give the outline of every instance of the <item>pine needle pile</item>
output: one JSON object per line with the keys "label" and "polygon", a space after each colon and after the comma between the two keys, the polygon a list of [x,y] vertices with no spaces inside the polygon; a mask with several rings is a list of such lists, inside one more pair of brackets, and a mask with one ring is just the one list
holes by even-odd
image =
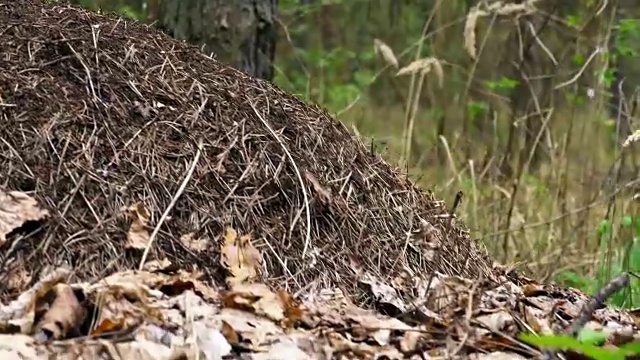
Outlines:
{"label": "pine needle pile", "polygon": [[47,266],[70,265],[77,279],[91,281],[125,269],[137,269],[142,261],[167,259],[181,267],[198,267],[211,283],[224,280],[225,275],[220,263],[220,248],[227,228],[251,237],[252,245],[261,255],[260,278],[267,283],[296,292],[338,287],[355,294],[358,273],[372,272],[386,282],[399,276],[437,272],[475,278],[490,275],[490,262],[462,226],[448,216],[447,207],[430,193],[416,188],[404,175],[373,152],[321,108],[306,103],[266,82],[249,76],[203,55],[197,48],[171,38],[150,27],[113,16],[96,14],[76,7],[23,0],[0,1],[0,186],[4,192],[16,191],[31,195],[48,213],[3,238],[2,272],[23,270],[35,277]]}

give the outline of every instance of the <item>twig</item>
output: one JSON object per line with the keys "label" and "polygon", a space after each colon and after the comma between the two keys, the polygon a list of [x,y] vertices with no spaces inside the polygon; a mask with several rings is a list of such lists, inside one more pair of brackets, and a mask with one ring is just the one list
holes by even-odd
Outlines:
{"label": "twig", "polygon": [[[605,286],[594,294],[587,303],[584,304],[578,315],[573,321],[572,325],[564,332],[567,334],[575,337],[591,318],[594,312],[612,296],[619,291],[629,285],[630,279],[628,272],[614,278]],[[543,350],[543,360],[550,360],[554,358],[557,351],[550,349]]]}
{"label": "twig", "polygon": [[301,188],[303,195],[304,203],[306,214],[306,233],[302,256],[303,260],[306,256],[306,253],[308,249],[311,237],[311,221],[308,197],[304,181],[301,174],[299,169],[292,156],[286,147],[282,140],[270,126],[266,120],[258,111],[252,102],[250,105],[257,116],[267,128],[277,141],[291,162],[294,170],[297,176],[300,183]]}
{"label": "twig", "polygon": [[139,270],[142,270],[147,257],[150,250],[152,246],[153,242],[159,231],[161,226],[166,219],[169,213],[176,203],[181,194],[183,193],[188,183],[192,176],[196,166],[201,156],[203,148],[203,138],[200,138],[198,142],[198,146],[196,154],[189,170],[181,185],[177,191],[169,204],[165,210],[150,236],[148,243],[145,249],[140,262]]}

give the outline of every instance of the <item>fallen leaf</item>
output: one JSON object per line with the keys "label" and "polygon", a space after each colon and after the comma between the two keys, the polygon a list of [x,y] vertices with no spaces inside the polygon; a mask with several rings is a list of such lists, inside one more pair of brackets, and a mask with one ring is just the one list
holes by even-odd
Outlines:
{"label": "fallen leaf", "polygon": [[7,240],[6,236],[15,230],[19,228],[29,221],[39,221],[50,215],[47,210],[40,209],[36,200],[25,193],[16,191],[5,192],[0,189],[0,246],[4,244]]}
{"label": "fallen leaf", "polygon": [[257,353],[252,356],[252,360],[311,360],[312,358],[298,347],[294,342],[286,338],[280,341],[275,344],[266,352]]}
{"label": "fallen leaf", "polygon": [[240,341],[238,333],[237,333],[229,323],[223,320],[222,323],[220,331],[222,333],[229,343],[234,344],[238,344]]}
{"label": "fallen leaf", "polygon": [[305,307],[297,300],[284,290],[279,290],[277,294],[281,304],[284,307],[285,319],[283,322],[283,326],[288,328],[292,326],[296,323],[301,320],[304,315]]}
{"label": "fallen leaf", "polygon": [[239,237],[236,231],[231,228],[227,228],[225,233],[223,245],[221,247],[221,256],[220,260],[221,264],[231,275],[226,280],[228,285],[231,286],[245,282],[249,282],[256,279],[258,274],[257,271],[260,266],[262,261],[261,256],[257,249],[252,245],[250,236],[246,235]]}
{"label": "fallen leaf", "polygon": [[223,306],[227,308],[232,308],[241,310],[250,311],[258,315],[264,316],[270,319],[278,322],[285,319],[285,309],[278,296],[269,289],[266,285],[257,283],[251,284],[237,284],[232,287],[231,291],[227,293],[223,300]]}
{"label": "fallen leaf", "polygon": [[228,341],[218,329],[210,329],[200,321],[194,324],[194,331],[198,348],[205,356],[205,360],[215,360],[222,359],[231,352],[232,348]]}
{"label": "fallen leaf", "polygon": [[161,260],[154,260],[146,262],[143,266],[143,270],[146,271],[152,272],[156,272],[165,270],[169,268],[173,265],[170,260],[166,259],[168,258],[164,258]]}
{"label": "fallen leaf", "polygon": [[359,280],[359,282],[368,286],[374,297],[379,303],[392,306],[396,312],[403,313],[407,311],[407,306],[398,294],[396,290],[392,287],[383,283],[372,275],[368,273],[365,273]]}
{"label": "fallen leaf", "polygon": [[100,322],[91,332],[91,336],[97,336],[102,334],[114,332],[119,330],[125,328],[124,318],[121,318],[115,321],[111,319],[105,319]]}
{"label": "fallen leaf", "polygon": [[6,282],[7,290],[12,291],[19,291],[23,290],[25,286],[31,282],[32,278],[31,274],[28,273],[25,268],[15,268],[9,272]]}
{"label": "fallen leaf", "polygon": [[43,359],[40,355],[33,338],[29,336],[21,334],[0,334],[0,359]]}
{"label": "fallen leaf", "polygon": [[221,322],[226,322],[229,326],[238,336],[238,338],[243,340],[243,344],[255,351],[264,351],[266,346],[267,338],[276,335],[283,335],[284,331],[278,326],[268,319],[249,312],[229,308],[225,308],[213,317]]}
{"label": "fallen leaf", "polygon": [[181,236],[180,240],[183,245],[189,249],[195,252],[201,252],[207,250],[209,245],[209,240],[205,238],[195,238],[195,233],[188,233]]}
{"label": "fallen leaf", "polygon": [[18,298],[7,305],[0,305],[0,332],[16,332],[14,328],[18,328],[21,333],[25,334],[33,332],[33,328],[37,303],[55,286],[63,281],[69,275],[70,270],[63,268],[58,268],[47,274],[27,291],[21,294]]}
{"label": "fallen leaf", "polygon": [[126,248],[142,250],[146,249],[150,238],[150,234],[146,227],[150,219],[151,215],[148,209],[141,203],[136,203],[128,208],[129,216],[133,219],[127,234],[127,241]]}
{"label": "fallen leaf", "polygon": [[495,352],[484,354],[470,354],[470,359],[479,360],[523,360],[526,358],[516,353],[510,352],[503,352],[497,351],[499,352]]}
{"label": "fallen leaf", "polygon": [[494,333],[506,332],[505,329],[510,325],[514,324],[515,321],[511,315],[505,311],[501,311],[493,313],[479,316],[475,318],[475,320],[486,327],[490,331]]}

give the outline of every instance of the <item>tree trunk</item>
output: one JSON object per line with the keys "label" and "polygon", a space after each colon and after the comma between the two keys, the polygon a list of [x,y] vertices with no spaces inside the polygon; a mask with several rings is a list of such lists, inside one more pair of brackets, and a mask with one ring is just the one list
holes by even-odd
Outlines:
{"label": "tree trunk", "polygon": [[273,61],[275,52],[276,36],[276,29],[275,22],[277,11],[277,0],[163,0],[158,10],[157,26],[170,36],[202,47],[203,51],[208,54],[212,52],[217,60],[241,70],[253,76],[272,81],[274,74]]}

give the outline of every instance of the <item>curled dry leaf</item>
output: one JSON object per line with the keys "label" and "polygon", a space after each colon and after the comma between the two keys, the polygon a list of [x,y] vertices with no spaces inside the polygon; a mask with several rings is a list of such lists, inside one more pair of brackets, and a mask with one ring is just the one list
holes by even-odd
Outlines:
{"label": "curled dry leaf", "polygon": [[301,302],[300,302],[293,297],[286,291],[281,289],[277,293],[279,299],[284,309],[285,314],[285,318],[283,322],[283,326],[288,328],[292,326],[296,323],[301,320],[304,315],[305,309]]}
{"label": "curled dry leaf", "polygon": [[[243,346],[256,350],[263,350],[267,338],[279,335],[284,334],[283,329],[279,327],[267,318],[259,316],[255,314],[235,309],[225,308],[215,316],[215,319],[226,325],[222,328],[225,329],[223,333],[228,342],[238,345],[241,341]],[[238,340],[235,343],[231,340]]]}
{"label": "curled dry leaf", "polygon": [[285,319],[285,311],[284,306],[280,301],[279,297],[269,289],[266,285],[259,283],[251,284],[235,284],[230,292],[227,293],[223,300],[223,306],[227,308],[231,308],[253,312],[257,315],[264,316],[275,321],[281,321]]}
{"label": "curled dry leaf", "polygon": [[201,252],[207,250],[210,241],[206,238],[196,238],[194,233],[188,233],[180,236],[180,242],[186,247],[191,250],[195,252]]}
{"label": "curled dry leaf", "polygon": [[146,227],[150,219],[151,215],[148,209],[141,203],[136,203],[128,208],[128,213],[132,220],[127,236],[127,241],[126,248],[133,249],[144,250],[148,245],[150,234]]}
{"label": "curled dry leaf", "polygon": [[393,51],[387,44],[382,41],[378,39],[374,39],[374,49],[377,54],[382,57],[382,59],[389,65],[398,68],[398,61]]}
{"label": "curled dry leaf", "polygon": [[70,271],[64,268],[58,268],[47,274],[27,291],[20,295],[18,298],[7,305],[0,305],[0,332],[15,332],[13,328],[18,328],[22,334],[32,333],[33,328],[37,303],[55,286],[60,283],[69,275]]}
{"label": "curled dry leaf", "polygon": [[258,283],[252,284],[238,284],[233,286],[232,290],[225,295],[223,301],[223,307],[228,308],[236,309],[253,312],[257,315],[266,317],[274,321],[278,322],[284,327],[289,328],[302,319],[306,309],[301,303],[284,290],[280,290],[276,293],[270,290],[266,285]]}
{"label": "curled dry leaf", "polygon": [[359,281],[361,283],[367,286],[376,300],[380,304],[393,307],[393,311],[399,313],[403,313],[407,311],[407,307],[405,303],[394,288],[384,283],[374,276],[369,273],[365,273]]}
{"label": "curled dry leaf", "polygon": [[0,189],[0,246],[6,242],[6,236],[15,230],[19,228],[29,221],[40,221],[49,215],[47,210],[40,209],[36,200],[25,193],[16,191],[5,192]]}
{"label": "curled dry leaf", "polygon": [[231,228],[227,228],[221,248],[221,255],[220,259],[221,265],[231,274],[226,280],[228,285],[232,286],[239,283],[254,281],[257,277],[259,268],[262,262],[262,258],[258,250],[253,247],[250,236],[246,235],[239,237],[236,231]]}

